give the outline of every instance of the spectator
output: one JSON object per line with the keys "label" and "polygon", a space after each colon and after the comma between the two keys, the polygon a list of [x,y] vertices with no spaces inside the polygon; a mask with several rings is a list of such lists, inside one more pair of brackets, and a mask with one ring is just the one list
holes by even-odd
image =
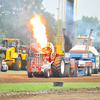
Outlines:
{"label": "spectator", "polygon": [[84,45],[86,45],[87,44],[87,40],[85,38],[83,44]]}

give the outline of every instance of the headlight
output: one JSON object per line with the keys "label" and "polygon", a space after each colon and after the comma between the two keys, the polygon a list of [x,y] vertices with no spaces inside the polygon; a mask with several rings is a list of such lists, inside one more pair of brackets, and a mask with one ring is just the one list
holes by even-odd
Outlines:
{"label": "headlight", "polygon": [[65,57],[70,57],[70,53],[65,53]]}
{"label": "headlight", "polygon": [[91,52],[89,55],[89,58],[93,58],[93,54]]}
{"label": "headlight", "polygon": [[82,57],[88,57],[88,54],[84,53],[83,55],[82,53]]}

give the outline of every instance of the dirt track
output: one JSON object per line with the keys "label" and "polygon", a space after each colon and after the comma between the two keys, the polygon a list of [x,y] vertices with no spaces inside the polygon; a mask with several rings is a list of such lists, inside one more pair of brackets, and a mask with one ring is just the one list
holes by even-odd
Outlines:
{"label": "dirt track", "polygon": [[[70,92],[62,92],[62,90],[59,92],[57,89],[54,93],[44,94],[20,94],[24,92],[19,93],[18,91],[16,95],[4,96],[0,96],[0,100],[34,100],[32,99],[37,100],[52,100],[50,99],[55,100],[81,100],[79,99],[84,100],[100,100],[100,88],[95,88],[97,89],[89,89],[93,91],[89,92],[88,93],[86,89],[84,93],[83,89],[81,89],[81,92],[76,92],[80,90],[77,89],[73,90]],[[34,82],[51,82],[56,81],[71,82],[100,82],[100,74],[96,74],[91,76],[87,76],[75,77],[70,77],[56,78],[52,77],[48,78],[38,77],[28,78],[27,73],[26,71],[10,71],[6,72],[0,72],[0,83],[24,83],[29,82],[27,83]],[[10,93],[11,95],[11,92],[7,92]],[[8,93],[3,93],[6,94]],[[72,92],[73,91],[75,92]],[[94,92],[95,91],[97,92]]]}
{"label": "dirt track", "polygon": [[4,72],[0,72],[0,83],[18,83],[33,82],[51,82],[56,81],[71,82],[100,82],[100,74],[95,74],[91,76],[87,76],[73,77],[68,77],[58,78],[52,77],[48,78],[38,77],[28,78],[27,73],[26,71],[21,72],[20,70],[19,72],[13,71],[15,72],[11,71],[9,71],[5,73]]}
{"label": "dirt track", "polygon": [[17,95],[4,97],[0,98],[0,100],[100,100],[100,93],[54,93],[52,94],[40,94],[26,95]]}

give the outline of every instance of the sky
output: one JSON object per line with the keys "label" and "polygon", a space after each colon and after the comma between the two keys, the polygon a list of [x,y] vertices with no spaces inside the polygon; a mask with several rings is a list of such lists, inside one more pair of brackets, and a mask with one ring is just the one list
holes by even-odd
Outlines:
{"label": "sky", "polygon": [[[94,17],[97,17],[100,21],[100,0],[77,0],[77,20],[81,19],[83,15],[84,16],[87,16],[92,17],[90,16]],[[43,3],[43,4],[46,9],[46,11],[47,11],[55,15],[55,18],[58,19],[58,15],[57,17],[58,13],[57,11],[58,5],[58,0],[44,0]],[[74,20],[75,18],[75,10],[76,0],[73,2],[75,2],[74,5]]]}

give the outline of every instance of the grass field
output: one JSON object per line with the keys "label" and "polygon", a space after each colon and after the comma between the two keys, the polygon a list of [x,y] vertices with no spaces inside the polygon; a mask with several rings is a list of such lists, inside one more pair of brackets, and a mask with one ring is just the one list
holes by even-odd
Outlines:
{"label": "grass field", "polygon": [[93,88],[100,87],[100,83],[64,83],[63,87],[55,87],[54,88],[53,83],[15,83],[13,84],[0,84],[0,92],[15,91],[33,91],[42,90],[57,89],[68,89],[71,88],[69,89],[74,88]]}

